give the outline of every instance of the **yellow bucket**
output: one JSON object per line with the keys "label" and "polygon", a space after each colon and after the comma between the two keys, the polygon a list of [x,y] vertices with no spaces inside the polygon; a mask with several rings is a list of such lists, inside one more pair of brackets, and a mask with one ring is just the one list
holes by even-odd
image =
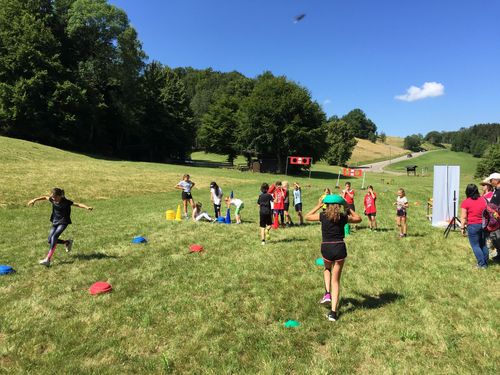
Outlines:
{"label": "yellow bucket", "polygon": [[175,220],[175,211],[173,210],[167,210],[166,213],[166,219],[167,221],[171,221]]}

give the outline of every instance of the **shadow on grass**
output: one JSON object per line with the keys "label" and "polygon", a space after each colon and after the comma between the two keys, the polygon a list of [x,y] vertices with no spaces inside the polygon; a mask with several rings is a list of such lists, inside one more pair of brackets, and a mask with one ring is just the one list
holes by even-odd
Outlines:
{"label": "shadow on grass", "polygon": [[341,305],[346,306],[346,307],[342,309],[343,313],[354,311],[358,309],[376,309],[404,298],[402,295],[395,293],[390,292],[386,292],[376,296],[372,296],[364,294],[361,294],[362,299],[350,298],[341,298]]}
{"label": "shadow on grass", "polygon": [[97,252],[98,253],[84,254],[77,254],[73,255],[70,259],[61,261],[58,263],[63,264],[71,264],[75,262],[75,260],[79,260],[88,261],[92,260],[111,259],[118,259],[119,257],[112,255],[108,255],[103,253]]}

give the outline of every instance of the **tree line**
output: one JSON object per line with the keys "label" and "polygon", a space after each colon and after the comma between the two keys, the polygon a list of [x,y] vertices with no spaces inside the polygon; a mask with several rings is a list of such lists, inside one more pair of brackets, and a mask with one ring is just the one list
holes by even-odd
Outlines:
{"label": "tree line", "polygon": [[103,0],[0,0],[0,134],[74,150],[137,160],[161,161],[186,158],[195,149],[227,155],[230,162],[238,155],[276,159],[282,171],[288,155],[308,155],[317,160],[324,158],[331,164],[345,164],[350,157],[358,137],[376,141],[378,127],[358,108],[340,118],[335,116],[328,119],[318,103],[313,100],[308,90],[285,77],[266,72],[255,78],[249,78],[238,72],[221,73],[211,69],[171,68],[155,61],[150,62],[125,12]]}

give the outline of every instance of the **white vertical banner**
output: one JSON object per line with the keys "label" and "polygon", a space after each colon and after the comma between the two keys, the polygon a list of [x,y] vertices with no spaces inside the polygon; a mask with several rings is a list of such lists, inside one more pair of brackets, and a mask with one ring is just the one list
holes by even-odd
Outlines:
{"label": "white vertical banner", "polygon": [[[434,172],[433,198],[432,221],[432,225],[436,227],[446,227],[454,215],[459,216],[459,204],[460,170],[460,166],[434,165]],[[455,212],[454,209],[454,203],[455,205]]]}

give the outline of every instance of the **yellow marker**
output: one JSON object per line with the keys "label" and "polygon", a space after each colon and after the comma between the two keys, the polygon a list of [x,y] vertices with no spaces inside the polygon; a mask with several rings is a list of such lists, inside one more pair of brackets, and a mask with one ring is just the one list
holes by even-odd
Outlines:
{"label": "yellow marker", "polygon": [[175,216],[175,211],[173,210],[167,210],[166,213],[166,219],[167,221],[171,221],[175,220],[176,214]]}
{"label": "yellow marker", "polygon": [[177,210],[175,217],[175,220],[178,221],[182,221],[181,212],[181,208],[179,204]]}

